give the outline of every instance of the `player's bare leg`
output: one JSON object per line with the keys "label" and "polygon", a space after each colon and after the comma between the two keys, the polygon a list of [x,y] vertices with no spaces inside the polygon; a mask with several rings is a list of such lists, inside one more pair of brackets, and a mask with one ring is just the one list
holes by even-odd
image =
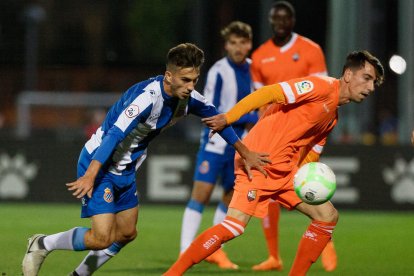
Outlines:
{"label": "player's bare leg", "polygon": [[75,270],[72,273],[72,275],[76,275],[85,276],[90,275],[111,259],[113,257],[118,254],[123,247],[134,240],[136,238],[137,234],[136,226],[138,217],[138,206],[130,209],[120,212],[115,215],[116,225],[116,233],[115,242],[111,244],[108,248],[101,250],[91,250],[88,254]]}
{"label": "player's bare leg", "polygon": [[24,275],[37,275],[47,255],[54,250],[63,250],[82,251],[88,249],[96,250],[105,249],[113,243],[115,238],[115,214],[101,214],[92,217],[92,228],[78,227],[73,228],[66,231],[50,235],[37,234],[31,237],[29,240],[28,248],[22,263],[22,268]]}
{"label": "player's bare leg", "polygon": [[168,271],[162,275],[175,276],[184,274],[189,268],[195,264],[200,262],[220,248],[222,244],[244,233],[244,229],[251,217],[251,216],[238,210],[233,208],[229,208],[227,216],[223,222],[208,229],[202,233],[195,239],[191,245],[168,270]]}
{"label": "player's bare leg", "polygon": [[[209,203],[210,198],[214,188],[214,184],[201,181],[195,181],[194,183],[190,202],[184,213],[181,232],[181,245],[180,254],[182,254],[190,245],[192,241],[193,241],[201,223],[202,213],[205,205]],[[210,256],[205,260],[208,262],[216,265],[223,269],[238,269],[238,266],[230,261],[225,252],[221,248],[215,253]],[[227,207],[231,198],[232,191],[223,196],[223,203]],[[215,224],[222,222],[222,218],[221,221],[214,221]]]}
{"label": "player's bare leg", "polygon": [[291,269],[288,275],[305,275],[311,266],[318,258],[323,250],[331,239],[333,231],[338,220],[338,213],[337,211],[329,201],[320,205],[310,205],[303,202],[297,205],[296,209],[311,218],[311,223],[305,232],[301,239],[295,259]]}

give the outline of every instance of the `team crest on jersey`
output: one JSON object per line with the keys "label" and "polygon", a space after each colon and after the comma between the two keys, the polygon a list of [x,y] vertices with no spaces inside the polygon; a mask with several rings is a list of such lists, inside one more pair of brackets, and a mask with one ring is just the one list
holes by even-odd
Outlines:
{"label": "team crest on jersey", "polygon": [[296,53],[292,55],[293,62],[294,60],[295,62],[299,60],[300,57],[298,53]]}
{"label": "team crest on jersey", "polygon": [[257,191],[255,190],[249,190],[247,194],[247,198],[249,202],[254,201],[256,199]]}
{"label": "team crest on jersey", "polygon": [[311,92],[313,90],[314,86],[314,85],[311,81],[305,80],[304,81],[298,82],[297,82],[294,84],[296,88],[297,94],[299,95]]}
{"label": "team crest on jersey", "polygon": [[132,118],[137,116],[139,113],[139,109],[137,105],[132,104],[130,105],[125,109],[125,113],[128,118]]}
{"label": "team crest on jersey", "polygon": [[113,195],[110,189],[109,188],[105,188],[103,198],[107,203],[111,203],[113,200]]}
{"label": "team crest on jersey", "polygon": [[205,161],[202,162],[199,167],[199,172],[203,174],[205,174],[209,172],[209,162],[205,160]]}

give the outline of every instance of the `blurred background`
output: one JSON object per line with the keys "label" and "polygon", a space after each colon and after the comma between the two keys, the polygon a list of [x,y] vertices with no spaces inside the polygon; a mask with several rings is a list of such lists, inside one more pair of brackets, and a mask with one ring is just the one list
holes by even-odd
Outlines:
{"label": "blurred background", "polygon": [[[205,51],[206,60],[197,89],[202,92],[207,69],[223,55],[223,44],[218,31],[233,20],[240,20],[252,25],[254,37],[253,42],[254,49],[271,36],[268,20],[268,12],[274,0],[177,0],[173,1],[151,0],[40,0],[36,1],[1,0],[0,8],[0,199],[10,201],[71,201],[62,184],[75,178],[77,156],[83,144],[96,129],[104,117],[107,109],[131,84],[165,72],[164,60],[168,49],[182,42],[193,42]],[[326,54],[329,76],[340,77],[345,56],[352,50],[367,49],[382,60],[385,70],[385,83],[370,97],[360,105],[352,104],[340,108],[340,122],[330,138],[325,160],[336,170],[340,186],[334,200],[350,208],[381,208],[414,209],[414,172],[413,149],[409,144],[411,131],[414,127],[414,84],[413,75],[414,53],[414,0],[291,0],[296,9],[296,26],[294,30],[318,43]],[[164,133],[150,148],[150,156],[138,178],[142,180],[140,191],[144,200],[182,202],[188,198],[191,182],[193,162],[197,148],[201,124],[198,118],[191,118]],[[187,142],[183,148],[174,144],[178,138]],[[165,174],[154,176],[152,172],[165,170]]]}

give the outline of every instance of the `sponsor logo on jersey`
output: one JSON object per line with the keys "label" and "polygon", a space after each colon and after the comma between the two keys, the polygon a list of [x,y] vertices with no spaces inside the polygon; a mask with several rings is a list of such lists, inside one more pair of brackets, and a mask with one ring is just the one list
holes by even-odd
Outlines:
{"label": "sponsor logo on jersey", "polygon": [[256,199],[257,191],[255,190],[249,190],[247,194],[247,198],[249,202],[254,201]]}
{"label": "sponsor logo on jersey", "polygon": [[273,62],[277,61],[276,60],[276,57],[266,57],[268,58],[263,58],[261,61],[262,64]]}
{"label": "sponsor logo on jersey", "polygon": [[301,95],[312,91],[314,87],[314,85],[311,81],[305,80],[306,81],[297,82],[294,84],[296,88],[297,94]]}
{"label": "sponsor logo on jersey", "polygon": [[139,107],[136,105],[132,104],[130,105],[125,109],[125,113],[128,118],[132,118],[137,116],[139,113]]}
{"label": "sponsor logo on jersey", "polygon": [[113,200],[113,195],[110,189],[109,188],[105,188],[103,198],[107,203],[111,203]]}
{"label": "sponsor logo on jersey", "polygon": [[202,162],[199,167],[199,172],[203,174],[205,174],[209,172],[209,162],[206,160]]}

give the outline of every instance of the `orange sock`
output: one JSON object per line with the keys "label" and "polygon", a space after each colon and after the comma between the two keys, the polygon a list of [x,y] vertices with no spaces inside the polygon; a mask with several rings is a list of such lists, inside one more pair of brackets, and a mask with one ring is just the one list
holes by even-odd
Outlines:
{"label": "orange sock", "polygon": [[336,223],[332,223],[317,221],[312,221],[310,225],[302,237],[299,246],[295,259],[289,274],[291,276],[301,276],[306,274],[310,267],[318,258],[328,242],[331,240],[332,233],[335,227]]}
{"label": "orange sock", "polygon": [[213,253],[220,248],[222,244],[242,234],[244,231],[245,224],[238,220],[228,216],[224,220],[224,221],[208,229],[202,233],[194,240],[190,246],[169,269],[164,275],[172,276],[181,275],[193,265],[198,263]]}
{"label": "orange sock", "polygon": [[270,255],[279,260],[278,232],[278,225],[280,214],[280,205],[277,201],[273,201],[269,203],[268,210],[268,214],[262,221],[262,226],[265,236],[269,254]]}

